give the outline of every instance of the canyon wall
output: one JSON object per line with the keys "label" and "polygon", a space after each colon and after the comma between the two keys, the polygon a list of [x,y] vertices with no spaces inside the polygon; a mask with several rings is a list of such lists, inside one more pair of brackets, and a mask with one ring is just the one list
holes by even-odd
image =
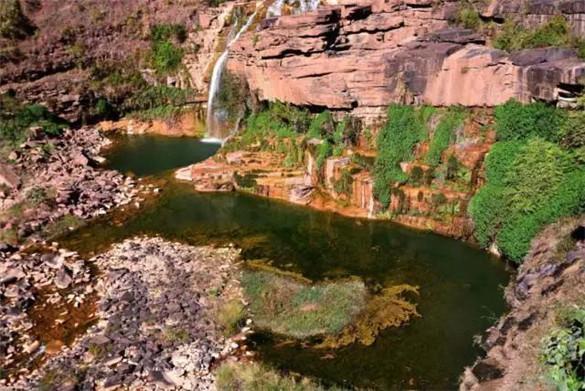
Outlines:
{"label": "canyon wall", "polygon": [[[391,102],[413,104],[483,106],[494,106],[513,98],[526,102],[535,99],[555,101],[579,89],[579,80],[585,73],[585,63],[570,49],[553,48],[525,50],[511,55],[486,45],[486,38],[474,31],[451,26],[459,10],[457,2],[436,5],[429,1],[378,1],[372,2],[353,2],[341,5],[325,6],[308,14],[267,19],[232,46],[228,68],[244,77],[252,90],[263,100],[288,102],[292,104],[349,111],[362,116],[378,113]],[[507,2],[495,2],[483,12],[488,15],[512,14]],[[577,5],[569,9],[574,20],[580,21],[585,13]],[[575,30],[581,31],[580,22],[575,22]]]}

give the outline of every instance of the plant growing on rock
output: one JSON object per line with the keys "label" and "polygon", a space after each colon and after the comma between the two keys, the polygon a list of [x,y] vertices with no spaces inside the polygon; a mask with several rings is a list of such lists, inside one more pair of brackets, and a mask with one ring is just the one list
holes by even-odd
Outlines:
{"label": "plant growing on rock", "polygon": [[561,110],[541,102],[537,102],[525,105],[515,100],[511,100],[500,106],[495,109],[496,129],[498,140],[506,141],[527,139],[529,137],[536,136],[541,137],[549,141],[556,142],[559,138],[559,132],[567,118],[565,112]]}
{"label": "plant growing on rock", "polygon": [[0,3],[0,37],[8,39],[19,39],[27,36],[34,32],[34,28],[28,18],[24,14],[19,0],[2,0]]}
{"label": "plant growing on rock", "polygon": [[582,166],[574,159],[574,155],[569,151],[564,150],[557,145],[539,138],[533,138],[524,143],[517,142],[497,143],[486,160],[486,175],[489,182],[472,198],[469,211],[475,225],[475,236],[484,247],[495,240],[505,256],[519,263],[529,249],[531,241],[542,227],[562,217],[579,213],[585,209],[585,193],[581,190],[585,184],[585,173]]}
{"label": "plant growing on rock", "polygon": [[404,161],[408,161],[412,159],[415,145],[422,139],[426,137],[427,131],[426,122],[430,116],[430,110],[421,109],[418,114],[414,107],[394,104],[388,108],[388,119],[385,125],[378,135],[377,142],[378,153],[374,168],[374,195],[386,209],[390,202],[390,188],[394,183],[406,181],[407,177],[398,164]]}
{"label": "plant growing on rock", "polygon": [[577,308],[570,311],[561,321],[558,327],[542,340],[542,360],[547,372],[548,377],[555,387],[560,390],[575,391],[582,390],[585,383],[585,309],[581,308]]}
{"label": "plant growing on rock", "polygon": [[463,121],[465,118],[465,112],[457,108],[452,108],[442,116],[439,123],[436,128],[431,141],[428,153],[425,157],[425,163],[431,166],[436,167],[441,162],[441,158],[443,153],[453,141],[455,135],[454,133],[457,128],[462,125]]}

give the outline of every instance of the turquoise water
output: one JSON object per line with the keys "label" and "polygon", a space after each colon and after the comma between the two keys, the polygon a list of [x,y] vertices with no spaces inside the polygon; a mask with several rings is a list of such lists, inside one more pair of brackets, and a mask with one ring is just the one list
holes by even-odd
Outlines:
{"label": "turquoise water", "polygon": [[[330,352],[284,344],[270,335],[257,335],[253,342],[260,356],[264,361],[282,369],[318,377],[329,382],[342,383],[384,390],[409,388],[454,389],[464,366],[472,363],[479,351],[473,346],[473,336],[488,328],[505,309],[501,287],[507,284],[509,275],[500,261],[467,244],[429,233],[413,230],[387,222],[353,219],[239,193],[198,194],[187,184],[179,184],[169,180],[158,200],[120,224],[110,217],[99,220],[64,239],[65,245],[90,253],[110,243],[138,234],[156,234],[194,244],[233,243],[241,247],[244,259],[265,259],[282,268],[299,272],[312,280],[331,279],[352,275],[362,277],[369,285],[384,286],[405,283],[419,286],[418,309],[422,317],[413,319],[407,326],[385,331],[371,347],[356,345]],[[135,135],[112,150],[110,167],[142,174],[162,173],[182,159],[194,161],[204,159],[207,146],[194,143],[183,145],[183,139],[163,139]],[[142,150],[138,145],[150,145]],[[162,149],[173,153],[161,153]]]}

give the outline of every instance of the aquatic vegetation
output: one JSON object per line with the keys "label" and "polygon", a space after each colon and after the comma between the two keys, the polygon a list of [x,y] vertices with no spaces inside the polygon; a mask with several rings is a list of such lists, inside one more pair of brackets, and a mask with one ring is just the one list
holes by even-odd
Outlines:
{"label": "aquatic vegetation", "polygon": [[413,316],[418,316],[416,305],[405,298],[407,294],[418,294],[418,288],[408,285],[399,285],[384,289],[379,294],[369,294],[363,281],[356,279],[344,279],[336,281],[313,283],[293,273],[287,272],[282,273],[269,266],[260,266],[261,269],[245,271],[241,282],[250,304],[249,310],[257,326],[280,335],[303,339],[317,336],[320,340],[314,347],[319,348],[337,348],[358,342],[370,346],[381,331],[389,327],[397,327],[405,323]]}
{"label": "aquatic vegetation", "polygon": [[257,326],[263,329],[267,329],[277,334],[291,336],[300,339],[328,334],[335,334],[341,332],[364,307],[367,293],[365,285],[357,279],[351,279],[334,282],[326,282],[315,284],[309,284],[306,280],[262,270],[247,270],[243,272],[242,284],[246,296],[250,303],[249,310],[253,317]]}
{"label": "aquatic vegetation", "polygon": [[216,386],[219,391],[231,391],[235,390],[250,391],[280,390],[295,391],[323,391],[327,390],[332,391],[341,390],[341,388],[335,387],[327,387],[323,386],[311,379],[305,377],[295,376],[290,374],[284,375],[263,365],[251,362],[245,363],[225,362],[216,370]]}
{"label": "aquatic vegetation", "polygon": [[379,333],[383,330],[390,327],[398,327],[406,323],[414,316],[420,316],[416,309],[416,305],[404,297],[407,293],[418,295],[418,288],[409,285],[403,284],[384,289],[381,293],[377,294],[370,298],[365,308],[358,316],[353,323],[345,327],[341,333],[337,335],[328,335],[316,348],[337,348],[349,345],[357,342],[368,346],[374,343]]}

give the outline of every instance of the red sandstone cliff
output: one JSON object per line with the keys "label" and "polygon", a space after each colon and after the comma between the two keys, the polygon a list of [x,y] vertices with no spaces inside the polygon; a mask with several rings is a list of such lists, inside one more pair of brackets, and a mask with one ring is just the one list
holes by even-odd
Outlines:
{"label": "red sandstone cliff", "polygon": [[[457,1],[436,5],[429,1],[377,0],[373,2],[357,1],[337,6],[324,6],[315,12],[299,16],[286,16],[265,20],[256,30],[248,33],[231,48],[229,67],[244,76],[250,87],[261,99],[350,111],[358,115],[377,114],[391,102],[422,103],[439,106],[458,104],[468,106],[493,106],[514,98],[524,101],[535,99],[555,101],[563,94],[578,89],[579,79],[585,72],[585,63],[577,58],[573,50],[556,48],[528,50],[511,54],[487,46],[485,38],[473,31],[449,26],[457,12]],[[533,14],[530,19],[544,21],[556,12],[567,11],[575,31],[581,32],[584,13],[578,2],[571,7],[567,5],[545,9],[534,7],[529,10],[548,14]],[[509,2],[495,1],[482,12],[494,18],[515,13]],[[548,1],[554,5],[560,2]]]}

